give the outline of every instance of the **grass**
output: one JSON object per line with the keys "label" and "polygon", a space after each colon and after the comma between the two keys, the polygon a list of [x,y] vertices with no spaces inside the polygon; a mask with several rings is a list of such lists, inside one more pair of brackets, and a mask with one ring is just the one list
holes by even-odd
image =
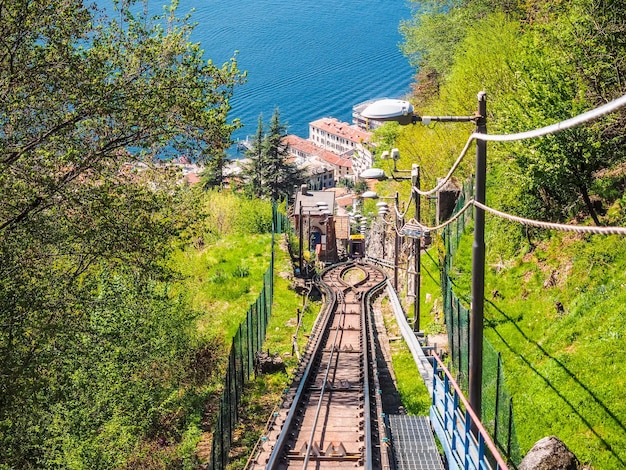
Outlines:
{"label": "grass", "polygon": [[[198,322],[200,335],[223,337],[226,346],[244,317],[249,307],[256,299],[262,286],[261,279],[269,264],[270,235],[256,235],[242,237],[226,237],[211,245],[176,253],[173,259],[174,265],[188,278],[186,292],[180,292],[191,297],[194,307],[204,312]],[[282,355],[288,370],[284,373],[267,374],[257,377],[248,384],[242,398],[241,419],[231,451],[230,469],[244,468],[248,458],[261,435],[274,407],[279,404],[285,387],[289,385],[298,360],[293,353],[292,339],[295,334],[298,316],[303,320],[296,339],[299,351],[303,350],[320,307],[319,299],[310,303],[304,310],[302,294],[296,291],[289,257],[285,250],[276,249],[274,303],[272,315],[269,321],[264,349]],[[393,341],[392,346],[392,359],[403,404],[409,414],[427,415],[430,397],[409,351],[403,341]],[[423,256],[422,261],[422,323],[427,331],[440,332],[443,328],[438,316],[439,268],[434,258]],[[200,421],[196,419],[196,424],[189,429],[184,440],[187,452],[201,441],[211,437],[200,432]],[[391,329],[395,322],[386,322]]]}
{"label": "grass", "polygon": [[[413,415],[428,415],[431,398],[424,382],[417,368],[412,355],[405,342],[401,339],[397,339],[390,342],[390,348],[393,367],[396,378],[398,390],[407,413]],[[421,281],[420,326],[426,335],[445,333],[445,326],[441,310],[442,306],[439,273],[439,265],[437,257],[437,248],[433,247],[426,254],[421,256]],[[390,338],[399,338],[400,331],[388,302],[382,301],[382,307],[385,325]],[[414,308],[413,307],[412,303],[402,306],[410,318]]]}
{"label": "grass", "polygon": [[201,334],[216,335],[228,338],[233,337],[240,323],[244,320],[249,307],[257,298],[262,288],[263,274],[268,270],[271,245],[271,234],[258,235],[232,236],[223,238],[211,245],[207,245],[200,249],[189,249],[175,253],[173,260],[174,265],[187,279],[185,283],[187,291],[183,294],[191,296],[193,307],[204,313],[199,320],[198,329]]}
{"label": "grass", "polygon": [[421,255],[421,291],[420,314],[420,328],[427,336],[445,333],[445,323],[443,315],[443,311],[440,276],[440,269],[437,250],[437,246],[434,246]]}
{"label": "grass", "polygon": [[280,404],[283,392],[290,382],[298,364],[297,357],[293,351],[293,338],[296,333],[298,315],[302,320],[296,339],[298,350],[302,352],[306,344],[308,336],[320,308],[319,301],[307,301],[307,308],[303,309],[303,298],[295,288],[295,283],[291,276],[292,270],[289,254],[284,250],[277,249],[275,263],[275,283],[273,312],[268,324],[266,338],[263,348],[273,354],[279,354],[285,361],[287,371],[257,376],[247,386],[242,398],[241,419],[236,432],[228,468],[233,469],[244,468],[248,459],[261,435],[274,408]]}
{"label": "grass", "polygon": [[[522,453],[527,452],[537,440],[548,435],[556,435],[576,454],[580,461],[598,469],[626,468],[626,403],[623,392],[626,386],[626,270],[626,250],[621,237],[579,236],[557,234],[524,256],[488,265],[486,276],[485,336],[503,356],[507,386],[513,397],[516,428]],[[459,290],[468,292],[471,242],[467,235],[454,260],[460,274],[456,280]]]}

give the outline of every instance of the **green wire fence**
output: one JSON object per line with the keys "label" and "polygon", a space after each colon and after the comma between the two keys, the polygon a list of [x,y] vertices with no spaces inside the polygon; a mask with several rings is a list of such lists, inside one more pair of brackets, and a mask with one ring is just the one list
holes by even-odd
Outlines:
{"label": "green wire fence", "polygon": [[237,332],[232,340],[217,421],[214,429],[211,456],[208,468],[214,470],[221,470],[226,468],[234,431],[239,418],[238,410],[244,385],[249,381],[254,372],[254,362],[255,356],[261,349],[265,339],[267,326],[272,310],[274,282],[273,280],[274,270],[275,235],[283,233],[289,230],[289,221],[285,214],[278,211],[274,204],[272,218],[272,241],[270,265],[263,277],[263,287],[255,303],[250,306],[245,320],[240,324]]}
{"label": "green wire fence", "polygon": [[[453,373],[457,375],[456,380],[463,389],[467,391],[469,387],[469,352],[470,330],[470,311],[456,295],[449,274],[452,268],[452,260],[468,223],[472,219],[473,211],[466,211],[443,230],[445,253],[441,278],[444,311]],[[501,356],[488,341],[484,338],[483,349],[482,415],[481,421],[492,437],[497,447],[513,466],[518,465],[522,459],[515,428],[513,412],[513,401],[504,383],[504,372]],[[456,215],[471,197],[473,182],[470,181],[464,185],[454,211]]]}

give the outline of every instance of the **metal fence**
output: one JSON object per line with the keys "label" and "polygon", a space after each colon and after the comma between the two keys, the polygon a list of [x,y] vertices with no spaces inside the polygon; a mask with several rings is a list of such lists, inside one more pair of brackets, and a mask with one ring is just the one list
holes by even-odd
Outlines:
{"label": "metal fence", "polygon": [[[443,230],[445,254],[441,278],[443,297],[443,304],[453,372],[462,389],[468,390],[469,383],[470,310],[464,306],[463,301],[455,295],[449,273],[452,268],[452,260],[468,221],[472,219],[473,211],[467,211]],[[485,338],[483,345],[483,369],[481,421],[492,437],[497,447],[514,467],[521,462],[521,455],[514,423],[513,408],[513,401],[504,384],[504,374],[501,356]],[[465,184],[455,209],[456,214],[471,197],[472,182]]]}
{"label": "metal fence", "polygon": [[238,410],[243,389],[245,384],[250,378],[254,371],[254,360],[256,353],[260,351],[264,341],[268,322],[271,315],[273,296],[274,253],[275,247],[275,234],[284,233],[289,230],[289,222],[287,217],[274,206],[272,218],[272,241],[270,265],[263,278],[263,287],[255,303],[250,306],[245,320],[240,324],[237,332],[232,340],[217,421],[214,429],[211,456],[208,468],[214,470],[221,470],[226,468],[233,436],[233,432],[238,422],[239,417]]}

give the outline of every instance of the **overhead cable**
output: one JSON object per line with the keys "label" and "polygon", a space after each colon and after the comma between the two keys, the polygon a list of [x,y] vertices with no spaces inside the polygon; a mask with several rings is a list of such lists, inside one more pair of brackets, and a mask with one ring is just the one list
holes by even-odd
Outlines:
{"label": "overhead cable", "polygon": [[562,131],[596,119],[626,106],[626,95],[625,95],[599,107],[558,123],[541,128],[514,134],[499,134],[475,133],[471,134],[459,156],[444,179],[431,190],[423,190],[414,186],[412,189],[421,195],[428,196],[442,189],[451,178],[465,156],[473,140],[503,142],[535,138]]}
{"label": "overhead cable", "polygon": [[523,218],[502,212],[475,201],[470,201],[476,206],[496,216],[503,218],[526,225],[555,230],[583,233],[588,233],[608,235],[613,234],[626,235],[626,227],[604,226],[586,226],[562,224],[546,222]]}
{"label": "overhead cable", "polygon": [[485,141],[496,141],[501,142],[519,140],[534,138],[562,131],[596,119],[612,112],[626,105],[626,95],[623,96],[599,107],[574,117],[558,123],[541,128],[529,131],[513,134],[500,135],[494,134],[473,133],[470,138]]}

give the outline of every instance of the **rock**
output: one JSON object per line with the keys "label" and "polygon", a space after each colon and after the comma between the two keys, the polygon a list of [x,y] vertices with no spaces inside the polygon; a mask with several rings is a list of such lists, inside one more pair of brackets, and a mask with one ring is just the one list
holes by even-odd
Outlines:
{"label": "rock", "polygon": [[519,465],[518,470],[579,470],[579,463],[575,455],[568,449],[564,443],[554,436],[548,436],[538,441],[527,454]]}
{"label": "rock", "polygon": [[255,355],[254,364],[254,368],[257,375],[282,371],[286,371],[286,366],[283,360],[279,354],[271,354],[265,351],[260,351]]}

